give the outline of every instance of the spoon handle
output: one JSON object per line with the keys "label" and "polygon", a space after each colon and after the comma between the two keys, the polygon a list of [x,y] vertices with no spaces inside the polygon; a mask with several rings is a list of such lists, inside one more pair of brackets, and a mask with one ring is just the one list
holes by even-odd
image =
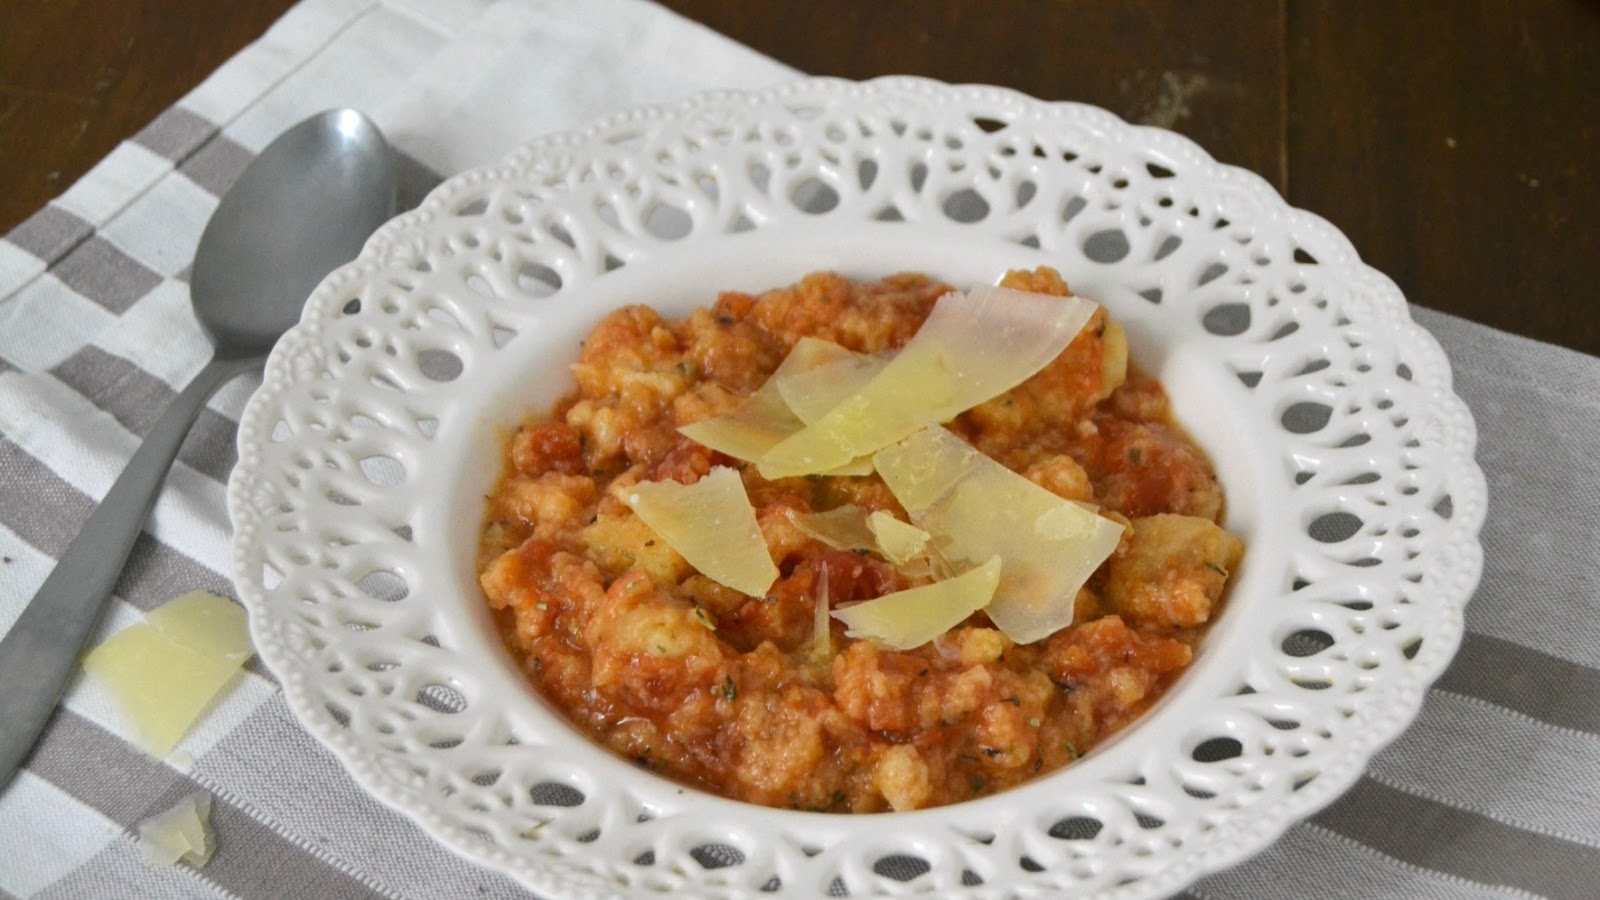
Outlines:
{"label": "spoon handle", "polygon": [[0,791],[7,785],[28,754],[58,703],[85,643],[94,630],[180,446],[205,402],[222,384],[260,363],[261,359],[223,359],[214,357],[170,404],[11,629],[0,640]]}

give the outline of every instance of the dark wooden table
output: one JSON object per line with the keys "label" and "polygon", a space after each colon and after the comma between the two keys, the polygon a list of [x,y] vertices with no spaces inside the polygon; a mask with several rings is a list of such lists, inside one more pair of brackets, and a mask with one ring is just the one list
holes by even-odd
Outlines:
{"label": "dark wooden table", "polygon": [[[1327,217],[1415,302],[1517,333],[1600,355],[1597,268],[1600,251],[1600,4],[1589,0],[1215,0],[813,0],[802,4],[746,0],[666,0],[666,6],[804,71],[855,78],[897,73],[1009,86],[1042,98],[1089,101],[1134,121],[1168,126],[1197,140],[1220,160],[1250,168],[1273,182],[1292,203]],[[0,233],[27,217],[269,25],[292,0],[42,0],[0,4]]]}

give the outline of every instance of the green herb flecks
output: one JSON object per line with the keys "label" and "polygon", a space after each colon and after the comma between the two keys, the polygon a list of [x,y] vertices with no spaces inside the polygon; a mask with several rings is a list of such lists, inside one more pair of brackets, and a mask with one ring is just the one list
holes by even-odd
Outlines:
{"label": "green herb flecks", "polygon": [[717,626],[706,611],[702,608],[697,606],[693,609],[693,614],[697,621],[708,630],[713,632],[717,630]]}

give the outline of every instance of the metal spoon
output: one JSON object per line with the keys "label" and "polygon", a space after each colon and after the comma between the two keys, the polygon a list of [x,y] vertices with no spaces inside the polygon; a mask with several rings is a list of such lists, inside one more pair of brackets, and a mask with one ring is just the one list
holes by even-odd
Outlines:
{"label": "metal spoon", "polygon": [[230,379],[261,364],[278,338],[299,320],[307,296],[329,271],[355,257],[370,234],[395,213],[396,175],[391,151],[374,123],[356,110],[338,109],[311,116],[276,139],[249,166],[221,200],[199,240],[191,280],[191,301],[199,322],[215,347],[213,358],[169,406],[0,645],[0,789],[4,788],[27,756],[59,700],[85,642],[94,629],[168,471],[188,431],[207,399]]}

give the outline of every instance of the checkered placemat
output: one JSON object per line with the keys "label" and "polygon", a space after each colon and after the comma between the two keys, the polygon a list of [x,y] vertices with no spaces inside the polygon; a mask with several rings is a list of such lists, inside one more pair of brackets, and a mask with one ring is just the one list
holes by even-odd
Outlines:
{"label": "checkered placemat", "polygon": [[[218,197],[269,139],[306,114],[351,104],[372,113],[403,155],[408,193],[414,198],[438,177],[497,159],[521,141],[632,104],[673,100],[709,87],[756,87],[791,77],[792,71],[642,0],[490,2],[478,0],[304,0],[265,35],[0,242],[0,630],[9,627],[167,402],[205,362],[209,348],[189,310],[187,278],[195,243]],[[1430,694],[1417,724],[1378,758],[1350,794],[1251,861],[1202,881],[1187,893],[1199,898],[1600,896],[1600,482],[1600,361],[1418,309],[1416,314],[1451,354],[1459,391],[1476,413],[1493,504],[1484,535],[1487,562],[1460,657]],[[269,672],[256,663],[165,763],[133,750],[107,696],[86,680],[75,684],[37,752],[0,800],[0,897],[526,897],[511,881],[454,857],[402,816],[366,796],[290,715]],[[123,577],[98,639],[130,625],[155,604],[198,587],[229,595],[225,491],[238,415],[259,378],[246,376],[215,396],[190,436]],[[206,868],[153,868],[140,858],[131,827],[197,789],[211,793],[219,850]]]}

